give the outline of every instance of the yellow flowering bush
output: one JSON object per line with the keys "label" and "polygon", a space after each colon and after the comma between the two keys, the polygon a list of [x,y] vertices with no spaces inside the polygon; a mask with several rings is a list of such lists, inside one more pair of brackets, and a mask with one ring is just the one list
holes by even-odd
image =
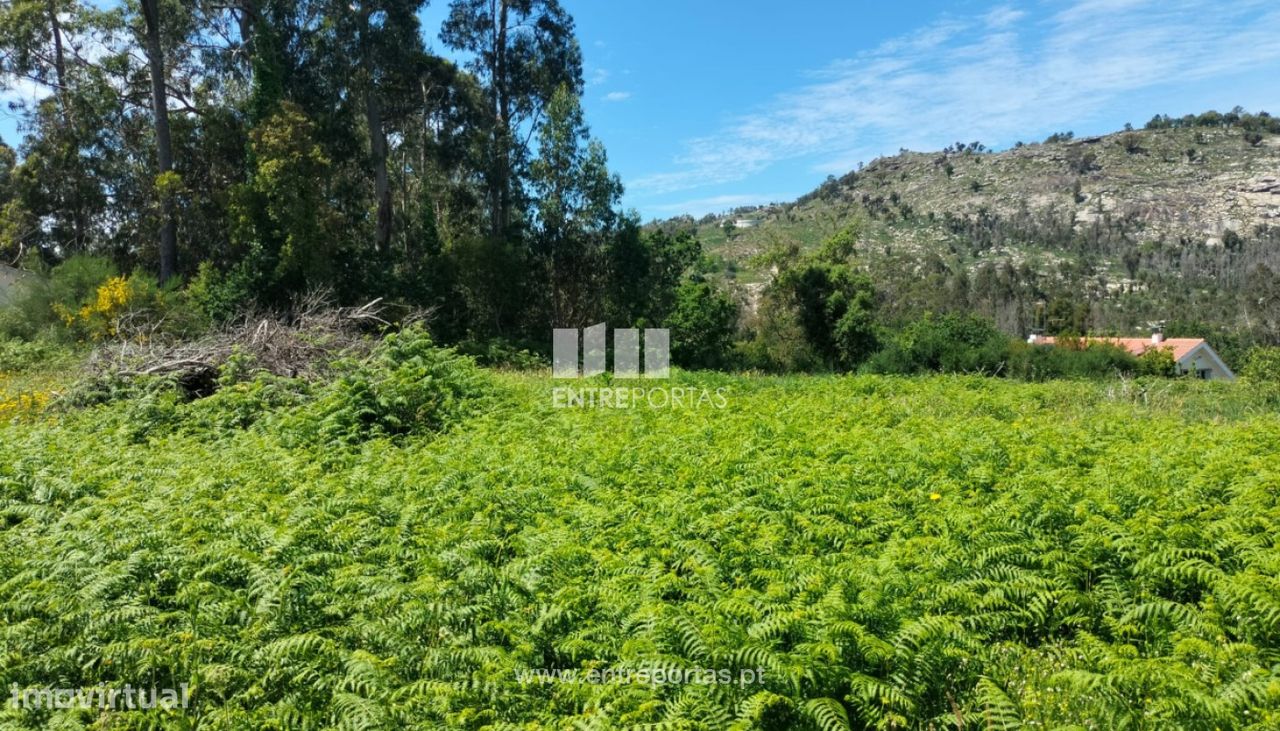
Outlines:
{"label": "yellow flowering bush", "polygon": [[[111,260],[98,256],[76,255],[38,276],[29,277],[29,284],[11,306],[0,311],[0,339],[34,342],[91,342],[114,338],[141,339],[140,333],[161,330],[169,334],[189,335],[203,331],[208,325],[207,319],[173,279],[172,286],[160,286],[152,276],[140,271],[123,275]],[[5,347],[0,342],[0,369],[4,369]]]}
{"label": "yellow flowering bush", "polygon": [[119,318],[129,310],[131,302],[135,299],[131,281],[121,276],[112,276],[99,285],[93,297],[75,312],[60,302],[53,305],[55,312],[68,328],[79,331],[92,339],[113,336],[117,333]]}
{"label": "yellow flowering bush", "polygon": [[51,393],[38,391],[29,393],[20,393],[10,396],[0,396],[0,422],[8,421],[14,418],[29,416],[39,413],[46,407],[51,398]]}

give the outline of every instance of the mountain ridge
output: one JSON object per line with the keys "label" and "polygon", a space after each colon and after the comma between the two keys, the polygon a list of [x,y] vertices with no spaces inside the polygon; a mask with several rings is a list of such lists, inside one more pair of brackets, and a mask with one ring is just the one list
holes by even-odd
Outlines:
{"label": "mountain ridge", "polygon": [[1076,139],[1069,133],[995,152],[977,143],[957,144],[936,152],[902,151],[827,182],[791,203],[742,208],[697,220],[686,216],[650,225],[671,230],[694,230],[727,286],[737,291],[750,315],[777,268],[817,250],[821,243],[843,230],[854,231],[853,261],[876,281],[885,318],[904,320],[929,312],[964,310],[988,316],[1010,334],[1023,334],[1037,325],[1037,311],[1057,311],[1062,329],[1113,334],[1133,334],[1150,320],[1190,321],[1187,335],[1251,331],[1251,338],[1268,342],[1280,336],[1280,325],[1270,310],[1280,311],[1280,120],[1265,114],[1232,113],[1173,118],[1156,117],[1147,127]]}

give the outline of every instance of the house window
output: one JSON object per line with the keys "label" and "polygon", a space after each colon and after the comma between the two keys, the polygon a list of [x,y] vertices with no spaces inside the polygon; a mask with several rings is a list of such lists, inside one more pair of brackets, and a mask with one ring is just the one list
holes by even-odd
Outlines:
{"label": "house window", "polygon": [[1212,373],[1212,369],[1198,369],[1196,372],[1198,378],[1207,380],[1211,378]]}

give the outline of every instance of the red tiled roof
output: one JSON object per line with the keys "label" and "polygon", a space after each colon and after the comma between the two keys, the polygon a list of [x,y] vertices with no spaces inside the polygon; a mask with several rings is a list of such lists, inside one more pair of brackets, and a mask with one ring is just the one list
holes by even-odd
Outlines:
{"label": "red tiled roof", "polygon": [[[1201,338],[1168,338],[1159,343],[1153,343],[1151,338],[1085,337],[1073,340],[1082,340],[1088,343],[1108,343],[1124,349],[1136,356],[1140,356],[1150,348],[1171,349],[1175,361],[1179,361],[1197,347],[1206,341]],[[1053,337],[1037,337],[1035,344],[1053,345],[1057,339]]]}

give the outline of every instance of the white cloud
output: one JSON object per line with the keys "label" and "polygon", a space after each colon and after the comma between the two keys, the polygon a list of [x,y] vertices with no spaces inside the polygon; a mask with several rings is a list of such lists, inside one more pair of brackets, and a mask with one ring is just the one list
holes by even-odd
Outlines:
{"label": "white cloud", "polygon": [[603,99],[608,102],[621,102],[630,99],[632,95],[631,92],[623,91],[613,91],[615,92],[610,92],[604,95]]}
{"label": "white cloud", "polygon": [[[17,147],[20,141],[19,126],[26,115],[26,110],[34,108],[36,104],[50,94],[49,88],[25,78],[11,76],[0,77],[0,138],[11,147]],[[16,105],[16,109],[10,108]]]}
{"label": "white cloud", "polygon": [[1026,12],[1015,9],[1009,6],[1001,6],[994,9],[983,16],[983,19],[988,27],[995,29],[1001,29],[1012,25],[1026,16]]}
{"label": "white cloud", "polygon": [[591,69],[585,81],[587,87],[597,86],[606,83],[612,74],[606,69],[597,67]]}
{"label": "white cloud", "polygon": [[687,140],[674,168],[631,181],[633,191],[658,194],[741,180],[781,161],[813,159],[812,169],[832,173],[851,169],[853,161],[904,148],[935,149],[960,139],[1007,145],[1019,135],[1042,134],[1104,110],[1130,94],[1171,83],[1183,84],[1261,69],[1280,61],[1280,7],[1271,0],[1244,0],[1217,4],[1204,0],[1081,0],[1055,14],[1037,19],[1006,6],[972,18],[947,17],[916,32],[809,74],[809,84],[769,100],[757,111],[731,120],[713,135]]}
{"label": "white cloud", "polygon": [[0,99],[6,103],[13,102],[23,102],[32,104],[46,97],[51,93],[48,87],[23,77],[8,75],[0,78]]}

